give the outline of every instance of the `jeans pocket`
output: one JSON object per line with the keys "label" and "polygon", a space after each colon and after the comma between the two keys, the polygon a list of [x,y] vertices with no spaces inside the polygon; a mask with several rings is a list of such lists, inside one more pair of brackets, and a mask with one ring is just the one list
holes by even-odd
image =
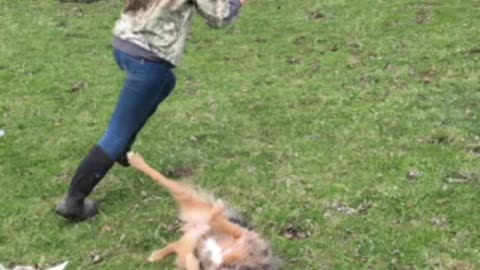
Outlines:
{"label": "jeans pocket", "polygon": [[142,76],[146,74],[148,68],[144,59],[142,58],[132,57],[128,57],[127,61],[126,62],[126,71],[131,74]]}

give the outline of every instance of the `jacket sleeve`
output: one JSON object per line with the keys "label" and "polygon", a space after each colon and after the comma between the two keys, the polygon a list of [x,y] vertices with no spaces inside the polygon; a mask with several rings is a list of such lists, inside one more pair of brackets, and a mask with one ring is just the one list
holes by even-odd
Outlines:
{"label": "jacket sleeve", "polygon": [[231,24],[238,15],[240,10],[241,6],[240,0],[194,0],[195,5],[197,10],[201,16],[205,19],[208,25],[215,28],[220,28]]}

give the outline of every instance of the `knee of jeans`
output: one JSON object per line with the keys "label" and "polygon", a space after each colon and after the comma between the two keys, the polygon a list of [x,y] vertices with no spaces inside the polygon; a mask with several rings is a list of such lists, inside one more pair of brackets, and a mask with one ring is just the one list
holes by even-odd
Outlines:
{"label": "knee of jeans", "polygon": [[109,155],[111,159],[115,160],[119,158],[123,153],[128,146],[130,141],[130,137],[126,136],[118,136],[111,134],[108,135],[103,137],[99,144],[105,152]]}

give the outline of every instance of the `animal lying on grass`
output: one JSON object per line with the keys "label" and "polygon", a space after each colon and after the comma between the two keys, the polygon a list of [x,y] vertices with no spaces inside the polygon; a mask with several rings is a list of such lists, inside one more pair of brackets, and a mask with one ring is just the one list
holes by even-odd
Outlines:
{"label": "animal lying on grass", "polygon": [[176,254],[178,267],[189,270],[278,270],[278,264],[269,245],[261,235],[247,227],[240,216],[232,209],[228,207],[220,200],[215,201],[207,195],[197,191],[186,184],[170,180],[147,164],[139,154],[131,152],[128,155],[129,162],[132,166],[150,177],[168,190],[175,199],[179,207],[179,217],[183,223],[182,230],[182,235],[180,239],[167,245],[163,248],[152,253],[148,260],[152,262],[158,262],[170,255]]}

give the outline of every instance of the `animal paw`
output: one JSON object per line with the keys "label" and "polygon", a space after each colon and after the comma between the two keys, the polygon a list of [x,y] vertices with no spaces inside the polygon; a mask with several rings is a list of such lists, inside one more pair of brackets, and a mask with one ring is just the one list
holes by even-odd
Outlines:
{"label": "animal paw", "polygon": [[168,246],[162,249],[154,251],[147,260],[149,262],[153,263],[161,261],[161,260],[170,255],[174,253],[174,250],[171,245]]}
{"label": "animal paw", "polygon": [[143,157],[139,154],[131,151],[127,153],[128,162],[133,166],[137,167],[145,163]]}
{"label": "animal paw", "polygon": [[156,262],[154,254],[151,254],[153,255],[149,255],[151,256],[147,258],[147,261],[151,263],[152,263]]}

